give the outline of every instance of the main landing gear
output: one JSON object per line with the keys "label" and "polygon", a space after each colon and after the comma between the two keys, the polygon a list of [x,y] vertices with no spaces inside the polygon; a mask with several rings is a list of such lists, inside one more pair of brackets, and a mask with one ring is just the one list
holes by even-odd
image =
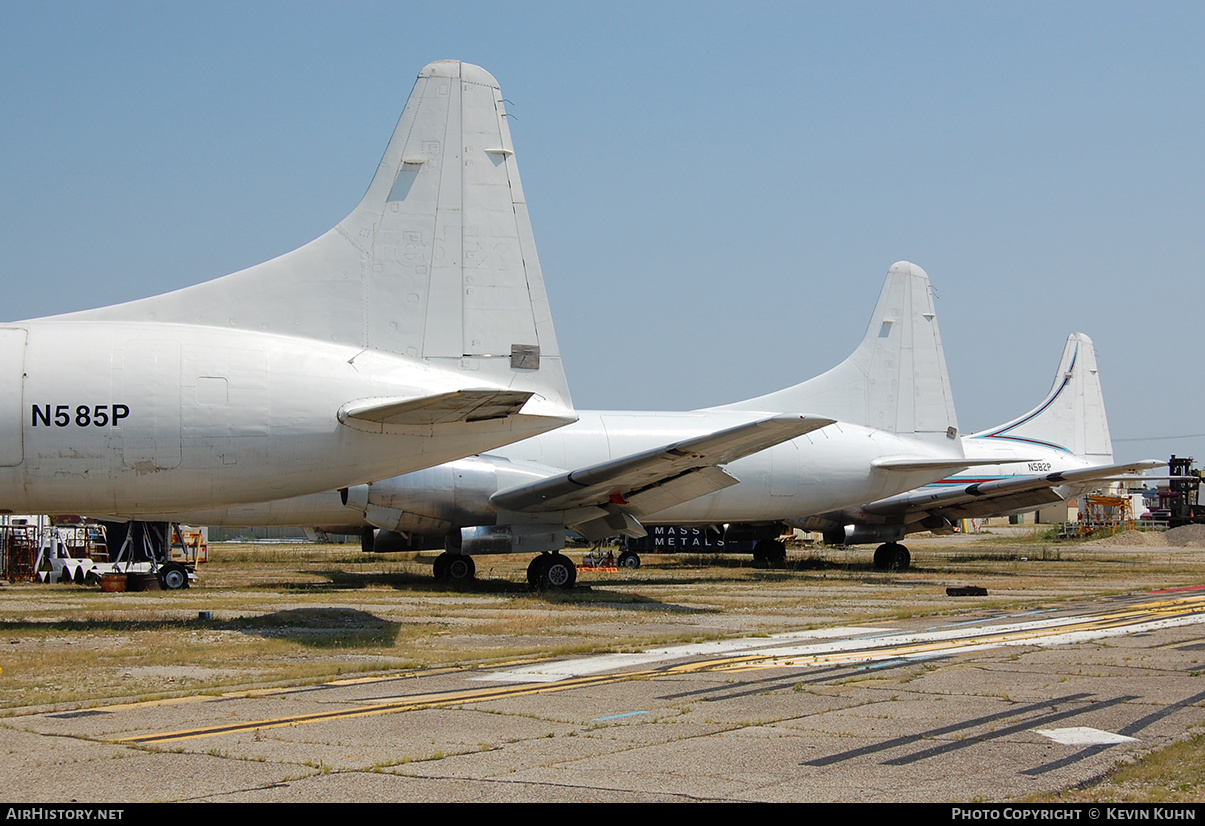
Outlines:
{"label": "main landing gear", "polygon": [[639,556],[635,551],[628,550],[622,552],[617,559],[618,566],[623,568],[632,569],[638,569],[641,564],[641,560]]}
{"label": "main landing gear", "polygon": [[569,558],[558,552],[542,553],[534,558],[529,565],[527,572],[528,581],[532,588],[538,590],[571,590],[576,582],[576,567]]}
{"label": "main landing gear", "polygon": [[910,553],[904,545],[894,542],[881,544],[874,552],[873,563],[875,568],[881,570],[906,570],[910,564]]}
{"label": "main landing gear", "polygon": [[785,566],[786,554],[786,547],[784,543],[778,540],[761,540],[756,543],[753,553],[754,562],[757,566],[777,569]]}
{"label": "main landing gear", "polygon": [[[576,580],[576,567],[569,558],[558,552],[540,554],[533,559],[527,570],[528,581],[532,588],[538,590],[569,590],[574,587]],[[474,580],[476,571],[473,557],[469,555],[444,552],[435,559],[433,566],[435,580],[449,584],[464,584]]]}
{"label": "main landing gear", "polygon": [[471,555],[453,554],[445,552],[437,557],[432,568],[436,580],[453,584],[464,583],[475,579],[475,564]]}

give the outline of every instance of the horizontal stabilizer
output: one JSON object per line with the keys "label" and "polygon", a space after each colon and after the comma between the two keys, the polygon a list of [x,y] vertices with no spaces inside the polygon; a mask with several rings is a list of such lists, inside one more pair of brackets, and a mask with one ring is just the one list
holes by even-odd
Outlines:
{"label": "horizontal stabilizer", "polygon": [[[575,470],[533,483],[495,493],[490,500],[495,506],[514,511],[545,512],[598,505],[606,503],[625,506],[652,487],[661,485],[696,470],[721,465],[831,424],[834,420],[823,417],[779,415]],[[657,509],[715,490],[713,479],[700,493],[693,493],[701,486],[684,484],[678,489],[680,498]]]}
{"label": "horizontal stabilizer", "polygon": [[[990,513],[1005,512],[1002,500],[1027,492],[1048,489],[1063,485],[1080,485],[1096,482],[1107,482],[1121,475],[1137,473],[1144,469],[1165,466],[1166,462],[1155,460],[1147,460],[1134,463],[1097,466],[1065,471],[1015,477],[942,489],[925,488],[874,502],[863,507],[865,512],[877,515],[903,515],[922,511],[935,512],[945,508],[960,507],[973,502],[977,505],[991,503]],[[956,513],[955,518],[965,518]]]}
{"label": "horizontal stabilizer", "polygon": [[493,389],[460,390],[416,398],[398,398],[370,399],[349,403],[339,410],[338,417],[340,422],[354,427],[357,422],[377,426],[425,426],[456,422],[471,422],[504,418],[518,414],[534,393],[529,392]]}

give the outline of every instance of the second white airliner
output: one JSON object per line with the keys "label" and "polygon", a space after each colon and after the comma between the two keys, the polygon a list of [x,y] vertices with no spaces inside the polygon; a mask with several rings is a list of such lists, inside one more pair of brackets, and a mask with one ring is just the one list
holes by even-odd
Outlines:
{"label": "second white airliner", "polygon": [[569,427],[493,451],[426,470],[324,494],[205,512],[164,514],[157,518],[212,525],[374,526],[409,538],[409,548],[447,548],[434,565],[437,577],[459,579],[474,576],[473,554],[539,552],[528,573],[533,585],[571,587],[575,575],[572,563],[561,553],[569,529],[591,539],[644,535],[647,525],[741,523],[776,526],[803,514],[822,513],[906,491],[973,463],[963,456],[929,278],[920,267],[901,261],[891,267],[863,342],[847,360],[821,376],[767,395],[726,406],[694,411],[579,411],[581,420]]}

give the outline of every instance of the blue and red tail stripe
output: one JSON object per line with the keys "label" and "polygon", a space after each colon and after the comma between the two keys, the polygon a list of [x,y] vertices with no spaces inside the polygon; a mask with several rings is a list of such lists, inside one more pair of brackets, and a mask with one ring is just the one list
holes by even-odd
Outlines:
{"label": "blue and red tail stripe", "polygon": [[1005,435],[1010,431],[1027,423],[1040,416],[1055,402],[1070,383],[1078,359],[1079,345],[1077,344],[1070,364],[1064,375],[1062,382],[1043,404],[1023,417],[992,432],[977,435],[972,438],[1005,440],[1043,446],[1071,454],[1073,451],[1063,445],[1025,437]]}

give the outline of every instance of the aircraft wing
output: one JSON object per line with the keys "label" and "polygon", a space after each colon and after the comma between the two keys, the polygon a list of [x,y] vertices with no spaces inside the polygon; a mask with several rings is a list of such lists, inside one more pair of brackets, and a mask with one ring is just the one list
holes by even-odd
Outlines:
{"label": "aircraft wing", "polygon": [[1133,463],[1096,466],[1065,471],[1014,477],[999,480],[960,485],[940,490],[924,488],[873,502],[862,507],[866,513],[881,516],[897,516],[924,512],[941,514],[951,520],[983,517],[1058,501],[1062,497],[1054,491],[1055,487],[1110,481],[1122,476],[1165,465],[1166,461],[1146,460]]}
{"label": "aircraft wing", "polygon": [[532,483],[497,492],[490,498],[494,506],[520,512],[547,512],[599,506],[618,506],[639,516],[718,490],[737,481],[719,466],[833,423],[834,419],[812,416],[778,415],[571,471]]}

